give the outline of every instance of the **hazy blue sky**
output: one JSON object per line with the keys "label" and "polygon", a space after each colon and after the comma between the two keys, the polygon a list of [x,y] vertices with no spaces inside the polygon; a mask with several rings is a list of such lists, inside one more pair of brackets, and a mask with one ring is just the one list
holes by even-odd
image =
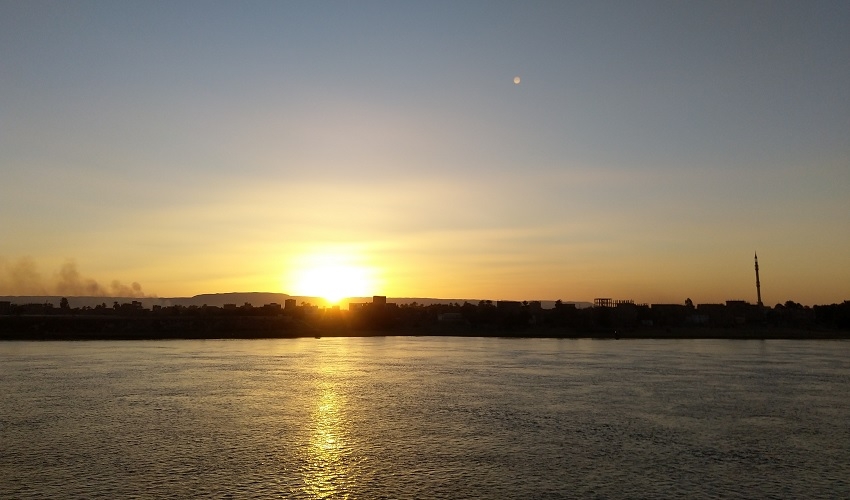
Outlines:
{"label": "hazy blue sky", "polygon": [[76,285],[140,282],[143,292],[162,296],[231,291],[321,292],[300,273],[311,266],[353,273],[351,291],[404,296],[588,300],[597,297],[631,298],[639,302],[755,300],[752,255],[759,251],[764,302],[833,303],[850,297],[850,2],[679,2],[317,2],[78,2],[1,1],[0,12],[0,293],[73,292]]}

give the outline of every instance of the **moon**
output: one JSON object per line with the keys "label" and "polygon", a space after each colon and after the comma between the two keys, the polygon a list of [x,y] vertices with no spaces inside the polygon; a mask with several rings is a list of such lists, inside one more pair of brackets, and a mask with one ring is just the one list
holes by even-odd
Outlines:
{"label": "moon", "polygon": [[521,79],[520,76],[515,76],[513,79],[513,83],[516,85],[518,85],[521,83]]}

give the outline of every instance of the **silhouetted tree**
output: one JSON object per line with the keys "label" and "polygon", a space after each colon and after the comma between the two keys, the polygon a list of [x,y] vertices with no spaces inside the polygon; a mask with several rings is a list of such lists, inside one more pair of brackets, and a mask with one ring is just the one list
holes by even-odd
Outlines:
{"label": "silhouetted tree", "polygon": [[60,309],[66,310],[70,309],[70,307],[69,302],[67,298],[63,297],[60,301]]}

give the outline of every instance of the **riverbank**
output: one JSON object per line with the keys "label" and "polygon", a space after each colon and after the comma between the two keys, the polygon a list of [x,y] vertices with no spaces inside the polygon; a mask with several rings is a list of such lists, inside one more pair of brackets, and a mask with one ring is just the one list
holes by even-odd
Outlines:
{"label": "riverbank", "polygon": [[558,327],[531,327],[513,328],[473,327],[466,325],[430,325],[422,327],[405,327],[378,329],[355,329],[339,324],[318,325],[287,318],[242,318],[238,321],[155,321],[136,318],[107,318],[89,317],[63,318],[47,316],[43,317],[0,317],[0,341],[57,341],[124,340],[211,339],[249,339],[333,337],[419,336],[546,338],[646,339],[754,339],[758,340],[779,339],[798,340],[817,339],[850,340],[850,330],[790,328],[762,326],[742,326],[725,328],[709,327],[647,328],[616,330],[605,329],[583,330]]}

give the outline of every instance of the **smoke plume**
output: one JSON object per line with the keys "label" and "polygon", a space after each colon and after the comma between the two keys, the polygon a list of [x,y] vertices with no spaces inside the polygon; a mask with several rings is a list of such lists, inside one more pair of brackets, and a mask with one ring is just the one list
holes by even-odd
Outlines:
{"label": "smoke plume", "polygon": [[29,295],[100,296],[131,297],[136,298],[149,297],[142,290],[141,286],[137,281],[128,285],[116,280],[111,281],[109,286],[104,286],[94,279],[82,276],[73,260],[67,260],[57,272],[53,273],[53,279],[47,280],[41,275],[34,260],[29,257],[23,257],[14,262],[9,262],[0,258],[0,295]]}

